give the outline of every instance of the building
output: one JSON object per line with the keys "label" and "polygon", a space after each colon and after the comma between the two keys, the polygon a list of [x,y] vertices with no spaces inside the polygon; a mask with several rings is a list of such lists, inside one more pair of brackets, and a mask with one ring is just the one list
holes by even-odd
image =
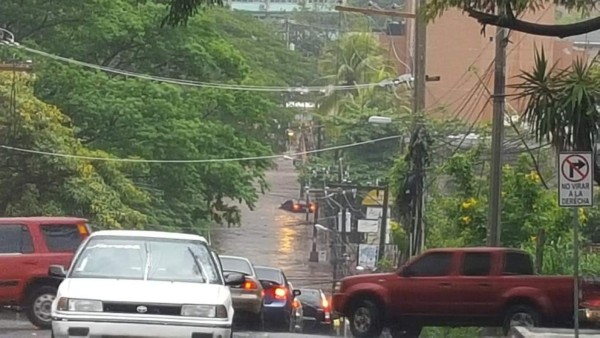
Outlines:
{"label": "building", "polygon": [[[490,122],[492,117],[492,107],[490,94],[479,84],[483,83],[489,90],[493,90],[493,63],[495,51],[495,35],[496,27],[488,26],[482,32],[482,26],[473,19],[458,10],[449,10],[429,24],[427,30],[427,76],[440,76],[440,81],[427,83],[426,104],[427,109],[434,114],[444,114],[472,121]],[[535,50],[543,48],[548,59],[560,67],[568,67],[576,56],[584,56],[585,52],[572,41],[535,36],[513,31],[509,35],[509,44],[507,48],[507,109],[518,111],[522,106],[512,95],[517,92],[510,87],[519,81],[517,77],[523,70],[531,70],[535,63]],[[406,34],[400,35],[379,34],[380,40],[388,55],[389,59],[395,62],[399,75],[412,72],[414,43],[414,28],[410,21],[406,27]],[[526,13],[521,19],[542,24],[555,24],[555,12],[554,5],[546,8],[532,13]]]}
{"label": "building", "polygon": [[226,2],[227,6],[234,10],[250,12],[254,15],[261,18],[267,17],[276,18],[289,16],[289,14],[295,11],[307,10],[317,12],[334,12],[335,1],[331,0],[227,0]]}

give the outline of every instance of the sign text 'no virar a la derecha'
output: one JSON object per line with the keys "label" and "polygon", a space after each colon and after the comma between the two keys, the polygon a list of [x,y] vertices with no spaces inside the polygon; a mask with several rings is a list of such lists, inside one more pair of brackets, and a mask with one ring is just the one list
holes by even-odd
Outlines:
{"label": "sign text 'no virar a la derecha'", "polygon": [[561,152],[559,155],[559,205],[562,207],[576,207],[593,206],[593,192],[594,182],[593,178],[594,164],[594,160],[592,152]]}

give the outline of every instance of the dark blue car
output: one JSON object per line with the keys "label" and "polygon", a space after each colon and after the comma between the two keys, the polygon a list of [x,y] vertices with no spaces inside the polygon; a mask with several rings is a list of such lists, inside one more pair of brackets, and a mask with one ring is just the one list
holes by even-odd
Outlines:
{"label": "dark blue car", "polygon": [[294,301],[296,296],[300,295],[300,290],[294,290],[281,269],[261,266],[254,266],[257,276],[263,287],[264,293],[263,310],[265,326],[270,329],[274,329],[278,331],[294,331],[301,323],[302,317],[298,313],[296,304],[299,303]]}

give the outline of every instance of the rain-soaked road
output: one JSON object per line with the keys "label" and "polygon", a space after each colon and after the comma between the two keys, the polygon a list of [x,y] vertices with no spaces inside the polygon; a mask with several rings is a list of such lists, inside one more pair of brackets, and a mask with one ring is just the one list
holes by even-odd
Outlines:
{"label": "rain-soaked road", "polygon": [[295,287],[309,287],[322,288],[326,291],[330,291],[332,275],[330,263],[309,263],[308,259],[311,248],[312,227],[304,223],[305,215],[292,213],[278,209],[279,205],[286,200],[299,197],[299,186],[294,168],[291,161],[287,160],[277,160],[278,169],[268,172],[266,177],[271,189],[261,197],[253,211],[242,205],[242,226],[238,228],[221,228],[216,230],[213,240],[220,253],[247,257],[256,265],[264,265],[282,268]]}
{"label": "rain-soaked road", "polygon": [[[34,328],[26,320],[16,320],[14,313],[10,313],[0,310],[0,338],[50,338],[51,336],[50,331],[46,330],[38,330]],[[274,333],[248,332],[237,332],[233,334],[235,338],[301,338],[307,336],[302,334]],[[327,336],[309,336],[313,338],[324,338]]]}
{"label": "rain-soaked road", "polygon": [[[267,179],[271,188],[257,203],[255,210],[251,211],[242,205],[242,226],[238,228],[217,228],[213,236],[214,245],[224,254],[245,256],[252,260],[256,265],[264,265],[280,267],[284,270],[295,287],[309,287],[322,288],[328,292],[331,287],[331,274],[330,265],[326,263],[309,263],[308,259],[311,247],[311,240],[312,228],[304,223],[304,215],[290,213],[277,208],[286,199],[298,198],[299,186],[293,166],[291,161],[282,160],[277,163],[279,169],[267,172]],[[50,331],[35,330],[26,320],[24,316],[20,316],[0,310],[0,338],[18,338],[31,337],[50,338]],[[283,338],[302,337],[307,336],[300,334],[268,333],[242,333],[235,333],[235,337],[279,337]]]}

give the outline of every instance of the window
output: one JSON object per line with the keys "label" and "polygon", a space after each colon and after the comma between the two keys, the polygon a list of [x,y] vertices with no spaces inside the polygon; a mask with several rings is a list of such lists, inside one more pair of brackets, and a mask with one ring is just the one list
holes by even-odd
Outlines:
{"label": "window", "polygon": [[205,244],[197,241],[155,238],[99,236],[91,239],[77,258],[70,276],[74,278],[101,278],[166,281],[178,282],[222,284],[217,265],[212,254]]}
{"label": "window", "polygon": [[33,252],[33,244],[31,236],[26,225],[0,225],[0,254],[14,253],[22,253],[24,254]]}
{"label": "window", "polygon": [[247,261],[240,259],[225,257],[221,257],[221,263],[224,271],[229,272],[236,272],[251,276],[253,275],[252,267],[250,265]]}
{"label": "window", "polygon": [[284,284],[285,281],[281,274],[279,270],[269,268],[265,268],[255,267],[255,269],[258,279],[262,281],[270,281],[275,282],[279,284]]}
{"label": "window", "polygon": [[462,272],[462,275],[467,276],[486,276],[490,274],[491,266],[491,253],[466,253],[464,256]]}
{"label": "window", "polygon": [[514,252],[507,252],[504,256],[504,263],[503,274],[508,275],[534,275],[533,263],[530,256],[526,253]]}
{"label": "window", "polygon": [[62,225],[56,224],[48,225],[41,225],[41,229],[48,249],[52,252],[75,252],[82,241],[82,237],[79,232],[78,228],[76,224],[68,224]]}
{"label": "window", "polygon": [[414,275],[415,276],[424,276],[429,277],[440,276],[444,276],[449,274],[451,265],[452,257],[452,253],[442,252],[436,253],[431,253],[424,256],[419,259],[412,264],[411,264],[410,268]]}

